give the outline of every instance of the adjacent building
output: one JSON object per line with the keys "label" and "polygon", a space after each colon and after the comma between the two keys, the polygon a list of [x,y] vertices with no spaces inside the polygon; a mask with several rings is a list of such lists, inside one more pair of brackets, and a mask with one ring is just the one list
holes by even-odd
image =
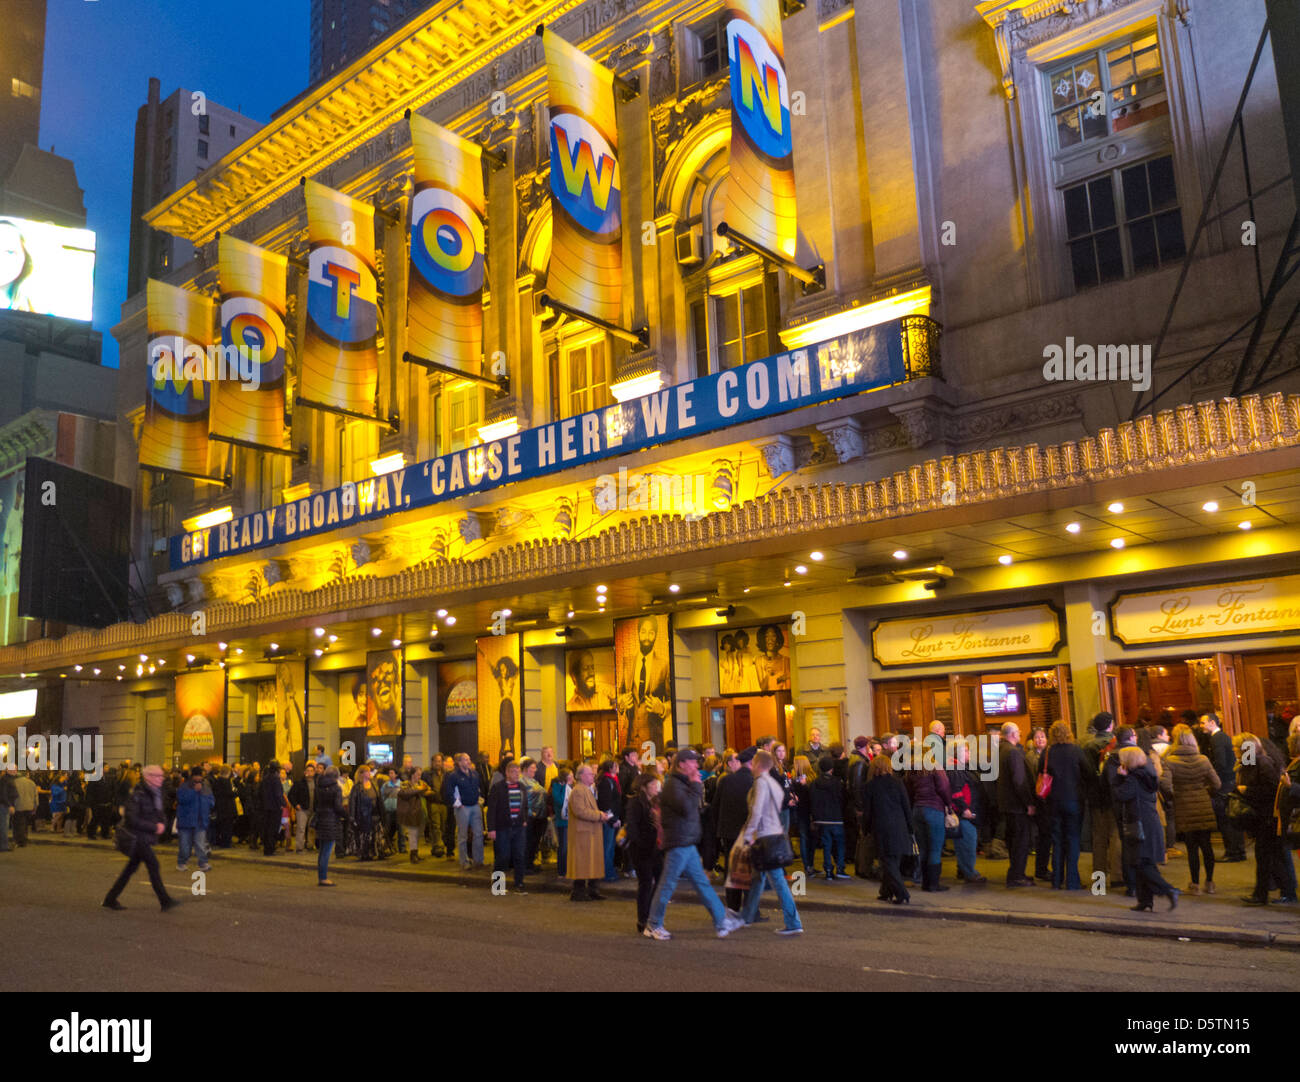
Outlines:
{"label": "adjacent building", "polygon": [[[144,272],[215,297],[219,234],[286,257],[290,439],[283,455],[226,443],[212,481],[137,469],[150,336],[142,292],[122,308],[117,479],[134,487],[139,584],[172,610],[143,624],[79,631],[2,651],[3,669],[66,685],[67,717],[96,718],[110,756],[258,758],[353,740],[377,756],[467,750],[599,754],[632,739],[743,745],[767,731],[796,746],[817,725],[829,742],[940,721],[963,733],[1064,719],[1079,729],[1102,707],[1131,722],[1146,708],[1220,712],[1229,730],[1264,730],[1264,701],[1300,708],[1300,389],[1292,334],[1272,370],[1240,378],[1245,341],[1228,335],[1259,308],[1254,247],[1242,244],[1247,178],[1236,158],[1210,190],[1264,21],[1263,0],[920,0],[900,6],[829,0],[785,7],[778,46],[745,39],[765,76],[734,101],[731,70],[751,71],[717,0],[651,4],[446,0],[376,42],[358,67],[340,67],[226,156],[143,212],[149,228],[193,249],[195,258]],[[414,158],[408,110],[483,148],[482,369],[456,372],[412,351]],[[540,24],[613,71],[619,255],[613,317],[598,323],[556,303],[555,150],[577,130],[552,116]],[[374,410],[322,410],[301,387],[314,259],[302,180],[311,179],[374,209],[373,233],[354,240],[378,278]],[[736,112],[757,102],[773,127],[789,122],[794,254],[756,251],[735,237]],[[1271,52],[1264,50],[1247,102],[1251,172],[1272,181],[1288,170]],[[1296,210],[1287,185],[1254,193],[1251,234],[1271,260]],[[1146,363],[1182,274],[1187,280],[1153,368]]]}

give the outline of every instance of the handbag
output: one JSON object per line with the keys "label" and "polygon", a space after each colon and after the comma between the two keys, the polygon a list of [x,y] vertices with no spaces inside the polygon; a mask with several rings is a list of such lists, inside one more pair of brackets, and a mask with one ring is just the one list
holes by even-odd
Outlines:
{"label": "handbag", "polygon": [[1259,825],[1259,815],[1245,800],[1239,793],[1234,793],[1229,796],[1225,812],[1227,818],[1231,824],[1244,831],[1255,831]]}
{"label": "handbag", "polygon": [[1122,841],[1130,843],[1140,843],[1146,839],[1141,820],[1139,815],[1126,813],[1121,817],[1120,830]]}
{"label": "handbag", "polygon": [[960,836],[960,820],[954,811],[950,810],[945,812],[944,818],[945,838],[956,838]]}
{"label": "handbag", "polygon": [[756,870],[763,871],[782,869],[793,863],[795,858],[788,834],[780,833],[755,838],[751,848],[751,863]]}
{"label": "handbag", "polygon": [[1036,781],[1035,792],[1039,799],[1046,800],[1050,794],[1052,788],[1053,778],[1046,772],[1046,768],[1050,754],[1050,748],[1045,752],[1042,764],[1042,768]]}

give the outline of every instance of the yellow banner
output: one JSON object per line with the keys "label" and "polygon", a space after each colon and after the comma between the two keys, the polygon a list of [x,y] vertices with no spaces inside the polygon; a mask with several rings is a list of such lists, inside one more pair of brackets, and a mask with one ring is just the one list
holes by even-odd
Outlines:
{"label": "yellow banner", "polygon": [[409,119],[415,161],[410,234],[411,269],[407,312],[407,349],[414,355],[478,374],[481,370],[483,331],[482,296],[485,269],[484,234],[485,202],[481,166],[481,147],[414,113]]}
{"label": "yellow banner", "polygon": [[212,387],[210,434],[279,448],[284,446],[285,364],[286,257],[223,234],[218,241],[218,256],[222,355]]}
{"label": "yellow banner", "polygon": [[214,342],[215,305],[208,297],[151,279],[147,283],[148,368],[145,416],[140,439],[139,465],[203,476],[211,476],[208,434],[210,387],[208,382],[209,348]]}
{"label": "yellow banner", "polygon": [[726,22],[732,108],[732,136],[725,204],[725,220],[729,227],[765,247],[792,260],[796,245],[796,220],[789,88],[785,69],[782,29],[778,0],[729,0],[724,18]]}
{"label": "yellow banner", "polygon": [[884,667],[935,664],[991,658],[1055,655],[1062,641],[1058,611],[1048,603],[1028,606],[940,615],[930,615],[880,620],[872,631],[873,653],[878,663]]}
{"label": "yellow banner", "polygon": [[297,394],[303,400],[370,415],[375,414],[378,371],[377,340],[378,327],[377,284],[373,238],[373,207],[310,180],[305,184],[310,250],[306,324]]}
{"label": "yellow banner", "polygon": [[1120,593],[1109,607],[1114,638],[1126,646],[1171,643],[1300,630],[1300,575],[1197,586],[1174,586],[1137,593]]}
{"label": "yellow banner", "polygon": [[613,73],[550,31],[542,32],[547,62],[550,117],[550,180],[553,216],[552,248],[546,290],[555,299],[588,315],[619,324],[622,311],[621,188],[619,173]]}

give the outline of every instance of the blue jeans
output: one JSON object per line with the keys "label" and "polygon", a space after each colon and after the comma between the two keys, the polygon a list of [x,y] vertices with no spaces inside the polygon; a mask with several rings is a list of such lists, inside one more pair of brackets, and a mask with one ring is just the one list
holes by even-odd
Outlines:
{"label": "blue jeans", "polygon": [[843,873],[845,864],[845,839],[843,823],[819,823],[823,852],[823,870],[826,874]]}
{"label": "blue jeans", "polygon": [[192,849],[197,851],[198,862],[201,868],[206,868],[209,864],[211,853],[206,830],[197,828],[178,828],[178,867],[183,868],[187,866]]}
{"label": "blue jeans", "polygon": [[555,825],[557,840],[557,874],[562,878],[566,876],[567,858],[567,823],[556,820]]}
{"label": "blue jeans", "polygon": [[815,849],[813,843],[811,824],[801,819],[799,825],[800,854],[805,871],[812,872],[815,864]]}
{"label": "blue jeans", "polygon": [[942,863],[942,853],[945,836],[944,814],[941,810],[922,806],[913,809],[913,822],[921,864],[933,866]]}
{"label": "blue jeans", "polygon": [[694,845],[671,848],[666,851],[663,871],[652,902],[647,923],[649,927],[662,927],[666,909],[679,879],[685,878],[693,885],[700,900],[709,912],[716,928],[720,930],[723,926],[726,915],[725,909],[705,874],[698,850]]}
{"label": "blue jeans", "polygon": [[616,831],[606,823],[602,824],[604,859],[604,881],[613,881],[618,878],[615,868],[616,838]]}
{"label": "blue jeans", "polygon": [[334,840],[322,840],[318,839],[318,877],[322,882],[328,878],[328,868],[330,857],[336,843]]}
{"label": "blue jeans", "polygon": [[1069,889],[1081,889],[1078,867],[1080,848],[1080,834],[1082,814],[1078,802],[1048,802],[1052,837],[1052,881],[1054,888],[1064,886]]}
{"label": "blue jeans", "polygon": [[978,874],[975,868],[975,863],[977,852],[977,832],[974,821],[962,818],[960,822],[960,832],[954,843],[957,859],[958,869],[965,878],[972,879]]}
{"label": "blue jeans", "polygon": [[479,804],[454,808],[457,831],[457,857],[462,868],[468,867],[470,855],[475,865],[482,866],[484,859],[484,850],[483,815]]}
{"label": "blue jeans", "polygon": [[753,924],[758,915],[759,901],[765,885],[772,886],[782,907],[785,928],[790,930],[801,928],[801,923],[793,897],[785,878],[783,869],[778,868],[764,871],[755,870],[753,882],[741,912],[741,918],[747,924]]}

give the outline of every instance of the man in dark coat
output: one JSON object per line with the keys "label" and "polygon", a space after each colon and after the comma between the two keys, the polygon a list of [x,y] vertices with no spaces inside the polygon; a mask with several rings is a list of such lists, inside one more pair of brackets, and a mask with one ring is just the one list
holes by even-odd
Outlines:
{"label": "man in dark coat", "polygon": [[868,770],[868,777],[863,790],[863,829],[872,833],[876,849],[882,863],[882,884],[878,898],[900,904],[911,900],[901,874],[901,857],[911,854],[913,845],[912,812],[905,786],[894,773],[890,757],[881,754]]}
{"label": "man in dark coat", "polygon": [[1009,887],[1032,886],[1035,882],[1026,876],[1025,871],[1030,845],[1030,819],[1035,813],[1034,796],[1024,752],[1020,744],[1021,736],[1019,728],[1013,721],[1003,724],[999,752],[999,774],[997,783],[999,808],[1006,821],[1006,837],[1009,859],[1009,865],[1006,882]]}
{"label": "man in dark coat", "polygon": [[154,844],[164,831],[163,786],[164,772],[160,766],[148,765],[142,772],[142,781],[130,794],[125,804],[125,818],[124,829],[129,839],[130,846],[128,863],[105,897],[103,907],[114,910],[126,909],[117,900],[141,862],[146,865],[151,885],[164,912],[180,903],[168,895],[162,881],[158,860],[154,852]]}
{"label": "man in dark coat", "polygon": [[261,789],[262,806],[264,817],[263,840],[263,855],[274,855],[284,813],[284,793],[279,764],[273,760],[268,765],[263,777]]}
{"label": "man in dark coat", "polygon": [[[729,868],[730,850],[743,829],[748,816],[748,796],[754,781],[751,765],[755,749],[748,748],[739,753],[740,768],[719,780],[715,797],[717,809],[717,834],[724,859],[724,870]],[[745,892],[728,888],[725,892],[727,908],[739,912],[743,904]]]}
{"label": "man in dark coat", "polygon": [[504,778],[496,782],[489,791],[486,809],[487,835],[494,845],[494,871],[513,870],[514,880],[513,892],[517,894],[525,894],[526,837],[529,817],[528,790],[521,782],[520,765],[512,761],[506,765]]}
{"label": "man in dark coat", "polygon": [[1236,789],[1236,758],[1230,736],[1221,729],[1217,715],[1211,712],[1200,717],[1200,729],[1208,738],[1210,750],[1207,754],[1220,780],[1220,789],[1212,798],[1216,819],[1224,841],[1225,854],[1216,859],[1220,862],[1245,862],[1246,858],[1244,833],[1228,820],[1226,812],[1229,797]]}
{"label": "man in dark coat", "polygon": [[1085,794],[1090,816],[1092,847],[1092,875],[1100,872],[1109,876],[1110,883],[1118,884],[1123,877],[1120,845],[1110,798],[1110,789],[1101,782],[1101,766],[1113,741],[1114,717],[1108,712],[1100,712],[1094,716],[1089,724],[1089,733],[1080,743],[1089,779]]}
{"label": "man in dark coat", "polygon": [[[1119,816],[1114,807],[1114,789],[1121,779],[1117,772],[1120,762],[1118,753],[1123,747],[1136,746],[1136,732],[1131,726],[1120,726],[1114,731],[1115,742],[1114,747],[1102,764],[1100,785],[1109,798],[1112,815],[1117,837],[1119,836]],[[1121,873],[1127,896],[1136,896],[1137,885],[1136,866],[1128,863],[1123,863]]]}

